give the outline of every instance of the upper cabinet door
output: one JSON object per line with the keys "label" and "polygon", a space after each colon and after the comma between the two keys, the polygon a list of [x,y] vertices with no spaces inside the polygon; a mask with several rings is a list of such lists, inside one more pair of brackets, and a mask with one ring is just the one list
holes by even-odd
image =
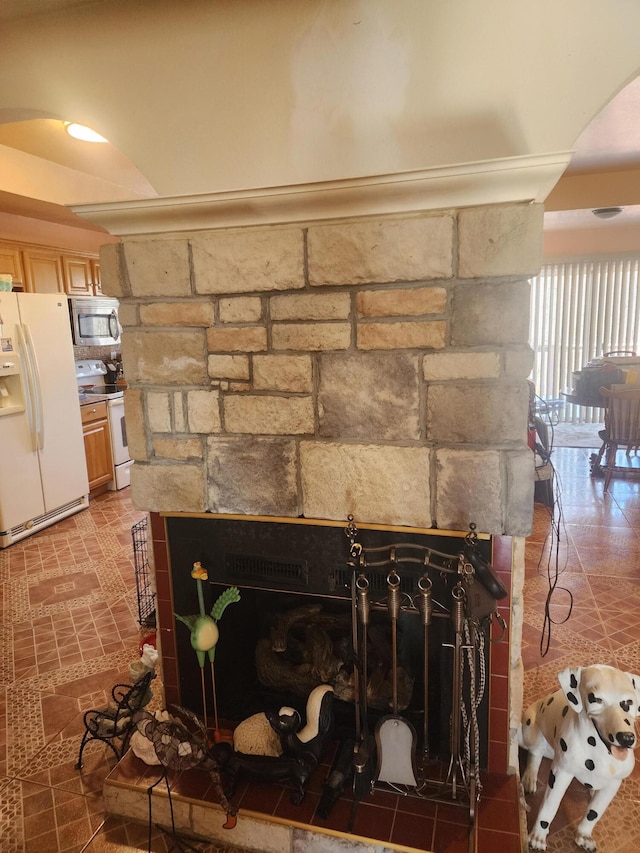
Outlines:
{"label": "upper cabinet door", "polygon": [[24,276],[20,249],[9,244],[0,244],[0,274],[8,274],[12,276],[14,287],[24,287]]}
{"label": "upper cabinet door", "polygon": [[25,283],[27,292],[50,293],[65,293],[62,262],[60,254],[52,250],[31,248],[22,252],[25,271]]}
{"label": "upper cabinet door", "polygon": [[63,255],[62,258],[64,274],[65,290],[70,295],[94,295],[91,263],[91,259],[87,257],[70,255]]}
{"label": "upper cabinet door", "polygon": [[102,293],[101,279],[100,266],[100,261],[95,259],[91,261],[94,292],[95,295],[101,295]]}

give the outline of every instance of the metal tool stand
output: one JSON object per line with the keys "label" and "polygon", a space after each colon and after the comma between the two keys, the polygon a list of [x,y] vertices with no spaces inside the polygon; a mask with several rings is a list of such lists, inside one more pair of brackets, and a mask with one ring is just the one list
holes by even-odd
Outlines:
{"label": "metal tool stand", "polygon": [[[357,628],[368,624],[370,610],[386,610],[389,606],[388,600],[370,601],[368,574],[390,567],[396,578],[403,565],[414,571],[417,564],[423,569],[414,596],[398,592],[393,599],[397,617],[399,611],[419,616],[423,627],[424,647],[424,697],[421,757],[417,785],[391,785],[373,780],[371,790],[393,790],[404,795],[459,805],[469,809],[469,853],[477,849],[476,807],[480,797],[478,708],[483,697],[486,684],[484,661],[484,634],[476,617],[469,612],[467,591],[474,580],[474,568],[462,553],[452,555],[412,543],[399,543],[367,549],[358,540],[358,529],[350,515],[345,532],[350,542],[348,565],[353,569],[352,595],[352,613],[355,657],[360,663],[356,677],[356,735],[361,744],[368,729],[367,708],[366,632]],[[452,649],[452,696],[450,726],[450,759],[446,777],[442,782],[427,779],[426,771],[430,753],[428,740],[429,630],[433,617],[451,619],[455,642],[443,646]],[[434,612],[430,572],[442,578],[450,576],[453,583],[449,608],[438,602],[438,610]],[[468,672],[468,685],[465,691],[465,666]],[[357,778],[358,763],[353,766]],[[394,641],[393,654],[398,655]],[[397,709],[397,693],[393,702]],[[398,662],[394,659],[394,672]]]}

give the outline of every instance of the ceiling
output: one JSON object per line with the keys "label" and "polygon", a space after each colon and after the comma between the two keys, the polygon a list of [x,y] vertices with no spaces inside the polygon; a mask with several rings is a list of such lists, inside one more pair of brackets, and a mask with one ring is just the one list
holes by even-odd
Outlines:
{"label": "ceiling", "polygon": [[[127,157],[110,144],[93,144],[74,140],[65,132],[63,119],[74,117],[45,118],[0,110],[0,163],[6,165],[0,185],[0,211],[53,221],[77,220],[77,224],[88,227],[65,206],[153,197],[158,193]],[[556,230],[594,227],[593,207],[620,205],[624,210],[615,220],[617,224],[640,224],[640,82],[639,78],[629,83],[587,127],[576,141],[570,165],[547,199],[545,227]],[[73,10],[79,7],[99,7],[106,0],[1,0],[0,20],[12,20]],[[599,189],[605,182],[612,200]],[[33,177],[31,183],[22,180],[25,174]],[[131,0],[119,0],[121,7]]]}

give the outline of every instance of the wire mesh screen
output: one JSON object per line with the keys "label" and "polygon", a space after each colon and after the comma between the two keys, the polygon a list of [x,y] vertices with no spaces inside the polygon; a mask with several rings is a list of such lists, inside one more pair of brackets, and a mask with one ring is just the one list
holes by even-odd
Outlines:
{"label": "wire mesh screen", "polygon": [[147,519],[146,518],[132,526],[131,531],[132,535],[138,610],[138,620],[140,625],[144,627],[155,627],[156,622],[155,603],[155,593],[152,588],[150,563],[148,559],[147,540]]}

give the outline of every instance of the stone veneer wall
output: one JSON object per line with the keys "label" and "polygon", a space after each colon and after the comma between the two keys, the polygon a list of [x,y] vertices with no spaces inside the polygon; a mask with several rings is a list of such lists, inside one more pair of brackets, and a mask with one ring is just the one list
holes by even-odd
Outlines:
{"label": "stone veneer wall", "polygon": [[101,260],[109,294],[121,298],[122,352],[130,389],[125,393],[129,444],[134,460],[132,491],[135,506],[154,511],[202,511],[344,520],[350,512],[361,522],[464,530],[472,520],[481,531],[519,536],[529,532],[532,509],[532,456],[526,445],[528,390],[526,382],[533,360],[528,344],[529,278],[541,265],[541,206],[513,204],[317,224],[247,228],[132,238],[104,247]]}
{"label": "stone veneer wall", "polygon": [[129,388],[125,397],[129,446],[133,456],[132,497],[137,508],[151,511],[159,586],[163,666],[173,670],[171,593],[158,512],[208,512],[344,520],[351,512],[359,522],[466,530],[473,521],[481,532],[513,536],[508,625],[508,647],[495,646],[491,694],[491,731],[511,731],[507,737],[495,735],[494,764],[514,768],[517,760],[515,733],[522,705],[521,633],[525,535],[530,531],[533,501],[533,459],[526,442],[529,376],[533,356],[528,343],[529,277],[538,273],[542,260],[542,206],[523,203],[285,226],[233,228],[133,237],[104,247],[101,256],[104,291],[121,299],[122,351]]}

